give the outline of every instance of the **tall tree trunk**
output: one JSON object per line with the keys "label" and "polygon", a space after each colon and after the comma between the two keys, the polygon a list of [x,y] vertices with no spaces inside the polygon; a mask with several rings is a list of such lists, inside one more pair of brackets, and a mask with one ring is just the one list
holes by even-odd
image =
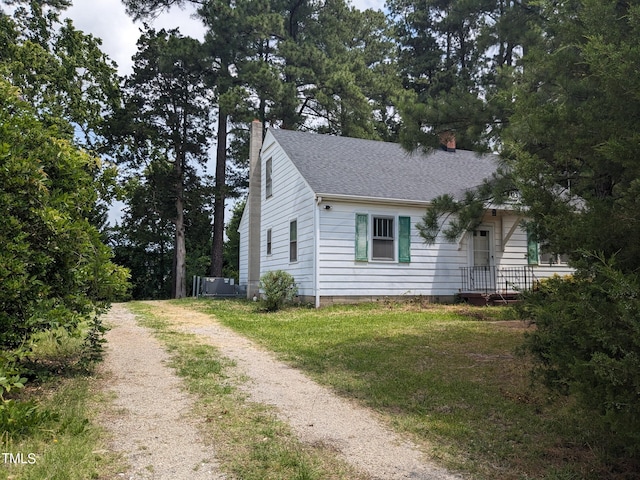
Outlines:
{"label": "tall tree trunk", "polygon": [[184,213],[184,182],[183,159],[176,159],[176,208],[175,231],[174,254],[174,281],[172,295],[173,298],[182,298],[186,297],[186,249],[185,236]]}
{"label": "tall tree trunk", "polygon": [[227,131],[228,114],[220,109],[219,116],[217,142],[217,151],[215,181],[214,217],[213,226],[213,241],[212,246],[210,275],[213,277],[222,277],[223,273],[223,253],[224,231],[226,184]]}

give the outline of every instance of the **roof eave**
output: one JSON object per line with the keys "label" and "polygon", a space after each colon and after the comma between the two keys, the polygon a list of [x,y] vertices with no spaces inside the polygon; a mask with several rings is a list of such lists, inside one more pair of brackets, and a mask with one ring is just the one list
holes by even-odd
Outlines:
{"label": "roof eave", "polygon": [[427,207],[431,205],[431,201],[391,198],[373,197],[353,195],[329,193],[316,193],[316,199],[320,201],[338,201],[369,204],[384,205],[396,205],[422,207]]}

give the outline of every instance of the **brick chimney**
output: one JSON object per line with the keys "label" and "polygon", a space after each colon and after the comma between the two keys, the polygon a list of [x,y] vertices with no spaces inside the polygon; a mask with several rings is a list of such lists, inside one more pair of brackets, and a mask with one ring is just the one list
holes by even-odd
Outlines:
{"label": "brick chimney", "polygon": [[456,143],[455,132],[451,130],[447,130],[440,133],[439,136],[440,142],[442,149],[448,152],[456,152]]}
{"label": "brick chimney", "polygon": [[260,277],[260,246],[261,224],[261,166],[260,155],[263,139],[263,124],[257,119],[251,123],[250,130],[249,157],[250,170],[249,173],[249,190],[247,202],[247,208],[249,209],[248,240],[248,274],[247,297],[251,298],[258,292],[258,288]]}

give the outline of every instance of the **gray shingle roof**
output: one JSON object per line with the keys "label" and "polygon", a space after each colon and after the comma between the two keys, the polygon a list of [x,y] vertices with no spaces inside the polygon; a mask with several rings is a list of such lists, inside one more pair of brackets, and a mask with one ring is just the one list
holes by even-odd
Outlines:
{"label": "gray shingle roof", "polygon": [[473,152],[460,150],[453,152],[435,150],[429,153],[407,153],[399,144],[293,131],[270,129],[272,134],[309,184],[315,193],[417,201],[430,201],[439,195],[448,194],[459,196],[466,190],[478,186],[484,178],[490,177],[497,167],[497,155],[479,155]]}

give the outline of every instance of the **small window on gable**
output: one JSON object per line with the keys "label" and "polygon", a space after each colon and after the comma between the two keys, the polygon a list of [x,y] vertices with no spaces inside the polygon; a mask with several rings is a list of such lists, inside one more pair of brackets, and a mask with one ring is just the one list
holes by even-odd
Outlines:
{"label": "small window on gable", "polygon": [[373,226],[372,233],[372,260],[394,260],[394,219],[390,217],[379,217],[373,216],[372,221]]}
{"label": "small window on gable", "polygon": [[297,220],[292,220],[290,223],[290,262],[297,262]]}
{"label": "small window on gable", "polygon": [[265,192],[266,198],[272,197],[272,158],[270,158],[266,161],[265,170]]}
{"label": "small window on gable", "polygon": [[266,233],[266,254],[271,256],[272,252],[272,230],[268,229]]}

